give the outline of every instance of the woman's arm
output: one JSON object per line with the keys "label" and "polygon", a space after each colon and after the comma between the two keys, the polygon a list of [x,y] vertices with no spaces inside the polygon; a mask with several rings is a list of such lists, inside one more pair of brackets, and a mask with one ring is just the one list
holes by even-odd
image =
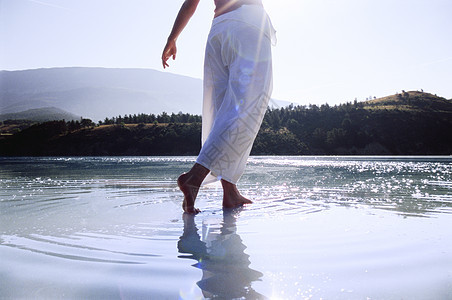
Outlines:
{"label": "woman's arm", "polygon": [[178,37],[188,23],[191,18],[195,12],[198,4],[200,0],[185,0],[181,7],[179,12],[174,23],[172,30],[169,36],[165,47],[162,54],[162,64],[164,68],[169,67],[167,61],[171,56],[174,60],[176,57],[177,48],[176,45],[176,41]]}

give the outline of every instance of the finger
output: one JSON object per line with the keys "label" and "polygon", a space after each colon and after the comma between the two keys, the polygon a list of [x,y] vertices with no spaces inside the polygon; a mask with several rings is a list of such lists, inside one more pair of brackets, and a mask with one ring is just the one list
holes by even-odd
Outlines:
{"label": "finger", "polygon": [[162,64],[164,69],[167,67],[169,67],[169,65],[165,59],[162,59]]}
{"label": "finger", "polygon": [[167,62],[170,56],[168,55],[164,52],[162,55],[162,62],[163,68],[165,68],[169,66]]}

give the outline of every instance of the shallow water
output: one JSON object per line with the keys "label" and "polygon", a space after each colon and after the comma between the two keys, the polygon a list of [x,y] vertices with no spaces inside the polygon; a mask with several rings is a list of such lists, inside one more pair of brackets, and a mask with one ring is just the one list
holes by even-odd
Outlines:
{"label": "shallow water", "polygon": [[0,298],[133,299],[200,299],[205,298],[238,299],[321,299],[452,299],[452,157],[251,157],[239,187],[246,196],[254,200],[254,204],[239,210],[222,212],[221,203],[221,186],[213,185],[201,188],[197,205],[203,212],[196,216],[184,216],[181,211],[181,195],[175,183],[177,176],[193,164],[194,157],[100,157],[96,158],[0,158]]}

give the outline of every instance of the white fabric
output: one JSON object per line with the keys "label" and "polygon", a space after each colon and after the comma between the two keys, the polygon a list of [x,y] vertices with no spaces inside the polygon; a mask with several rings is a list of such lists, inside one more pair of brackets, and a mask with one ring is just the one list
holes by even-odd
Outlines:
{"label": "white fabric", "polygon": [[262,122],[272,90],[272,71],[271,46],[275,33],[268,16],[263,8],[258,5],[245,5],[238,9],[220,16],[214,19],[206,47],[204,74],[204,93],[202,123],[202,148],[196,162],[211,170],[211,174],[205,179],[204,184],[221,179],[236,184],[243,173],[255,138]]}

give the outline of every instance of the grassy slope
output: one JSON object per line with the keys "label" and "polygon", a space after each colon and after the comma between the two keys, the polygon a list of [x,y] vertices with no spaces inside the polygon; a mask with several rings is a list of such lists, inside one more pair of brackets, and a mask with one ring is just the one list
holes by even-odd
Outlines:
{"label": "grassy slope", "polygon": [[448,100],[439,96],[428,93],[416,91],[408,91],[410,92],[401,93],[363,102],[363,108],[371,110],[373,109],[400,110],[422,112],[420,111],[439,112],[452,112],[452,100]]}

